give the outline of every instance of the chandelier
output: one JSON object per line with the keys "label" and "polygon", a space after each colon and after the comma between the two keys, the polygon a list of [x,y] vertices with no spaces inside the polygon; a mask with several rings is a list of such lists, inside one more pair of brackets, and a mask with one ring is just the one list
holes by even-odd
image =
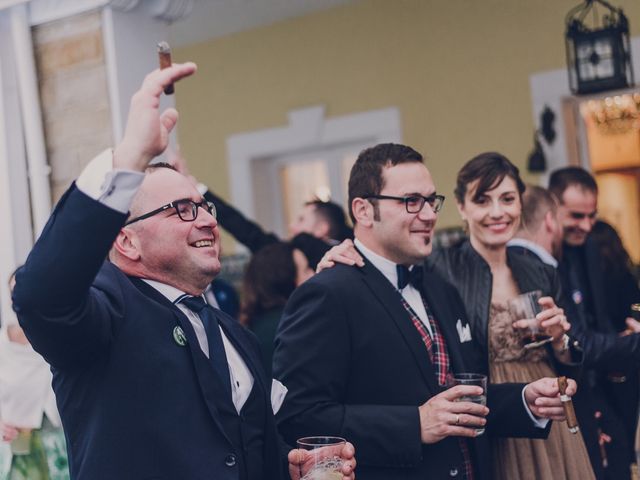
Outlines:
{"label": "chandelier", "polygon": [[590,116],[598,130],[604,134],[622,134],[627,133],[632,130],[640,130],[640,92],[636,92],[631,94],[625,94],[599,99],[593,99],[586,102],[583,106],[587,110],[582,112]]}

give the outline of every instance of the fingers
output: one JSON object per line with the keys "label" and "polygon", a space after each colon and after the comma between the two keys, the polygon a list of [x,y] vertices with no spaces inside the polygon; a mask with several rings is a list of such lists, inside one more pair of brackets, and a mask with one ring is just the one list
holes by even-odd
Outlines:
{"label": "fingers", "polygon": [[640,333],[640,322],[631,317],[627,317],[625,321],[626,324],[629,329],[630,330],[634,333]]}
{"label": "fingers", "polygon": [[169,108],[163,112],[160,117],[161,122],[165,128],[167,132],[167,134],[170,133],[176,124],[178,119],[178,112],[173,108]]}
{"label": "fingers", "polygon": [[476,396],[484,394],[482,387],[469,385],[457,385],[444,391],[433,397],[430,401],[432,401],[435,399],[444,399],[450,402],[456,401],[462,397],[467,396]]}
{"label": "fingers", "polygon": [[288,454],[288,461],[290,465],[295,465],[299,466],[299,465],[303,464],[306,459],[307,454],[306,450],[300,449],[292,449]]}
{"label": "fingers", "polygon": [[164,69],[157,69],[147,75],[144,80],[141,89],[154,97],[159,97],[163,92],[165,87],[195,73],[197,69],[196,63],[191,62],[187,62],[182,64],[178,63],[173,64],[169,67]]}

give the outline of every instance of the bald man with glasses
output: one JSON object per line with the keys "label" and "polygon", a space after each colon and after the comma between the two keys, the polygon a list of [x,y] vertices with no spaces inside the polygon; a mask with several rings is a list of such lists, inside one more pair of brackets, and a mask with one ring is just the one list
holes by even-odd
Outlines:
{"label": "bald man with glasses", "polygon": [[[194,73],[196,65],[189,63],[151,72],[132,99],[126,131],[121,144],[97,157],[62,197],[24,266],[18,271],[13,295],[14,309],[32,345],[52,366],[54,386],[68,446],[72,480],[202,479],[231,480],[277,480],[285,478],[285,447],[277,435],[273,414],[286,391],[264,376],[256,340],[230,317],[207,305],[202,293],[220,271],[219,240],[215,207],[201,196],[188,179],[166,164],[148,164],[167,147],[168,137],[177,120],[176,110],[158,111],[159,98],[166,86]],[[289,474],[297,480],[304,471],[305,452],[290,452]],[[342,449],[344,479],[353,479],[353,446],[347,445]]]}

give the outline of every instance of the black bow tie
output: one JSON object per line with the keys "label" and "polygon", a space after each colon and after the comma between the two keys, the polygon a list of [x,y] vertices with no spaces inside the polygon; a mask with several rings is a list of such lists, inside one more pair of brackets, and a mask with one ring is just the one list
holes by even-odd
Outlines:
{"label": "black bow tie", "polygon": [[397,286],[399,290],[404,289],[409,283],[415,288],[421,292],[422,287],[423,277],[423,266],[414,266],[410,271],[407,266],[401,265],[396,265],[397,273]]}

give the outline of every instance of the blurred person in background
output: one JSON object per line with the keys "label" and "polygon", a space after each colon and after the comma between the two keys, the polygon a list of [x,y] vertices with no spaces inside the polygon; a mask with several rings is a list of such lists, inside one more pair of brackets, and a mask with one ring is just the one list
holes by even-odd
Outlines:
{"label": "blurred person in background", "polygon": [[314,274],[317,263],[329,247],[325,242],[308,234],[302,233],[295,236],[291,242],[279,242],[266,246],[253,255],[247,267],[243,281],[243,298],[240,322],[249,328],[258,338],[265,370],[271,377],[275,334],[288,298],[295,289]]}
{"label": "blurred person in background", "polygon": [[[3,444],[0,448],[0,480],[69,480],[68,462],[65,441],[51,383],[52,376],[49,366],[39,354],[34,351],[14,315],[5,319],[0,330],[0,418]],[[15,281],[12,273],[9,283],[9,287],[12,291]]]}

